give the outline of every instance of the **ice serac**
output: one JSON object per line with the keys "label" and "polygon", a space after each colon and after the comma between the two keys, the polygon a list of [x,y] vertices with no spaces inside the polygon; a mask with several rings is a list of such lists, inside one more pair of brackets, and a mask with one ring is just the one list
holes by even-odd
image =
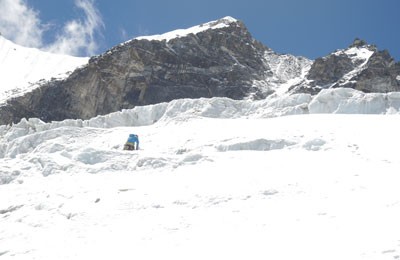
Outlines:
{"label": "ice serac", "polygon": [[218,20],[183,30],[179,30],[162,35],[141,37],[132,40],[115,47],[103,54],[91,58],[88,65],[72,73],[68,79],[49,83],[21,98],[10,100],[8,107],[2,107],[4,116],[0,123],[17,122],[23,117],[36,117],[46,121],[70,118],[77,118],[86,119],[91,117],[137,106],[165,102],[181,98],[220,97],[228,97],[234,99],[242,99],[249,96],[256,98],[264,98],[269,95],[252,83],[256,80],[261,80],[267,77],[271,70],[263,58],[267,48],[252,37],[243,23],[231,17],[226,17]]}

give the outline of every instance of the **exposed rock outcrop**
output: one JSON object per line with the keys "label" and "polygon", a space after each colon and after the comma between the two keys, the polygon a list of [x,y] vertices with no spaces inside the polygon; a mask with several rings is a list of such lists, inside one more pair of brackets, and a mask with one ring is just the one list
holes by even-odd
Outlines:
{"label": "exposed rock outcrop", "polygon": [[400,91],[400,82],[397,75],[400,75],[400,63],[396,63],[387,50],[379,51],[374,45],[369,45],[363,40],[357,39],[347,49],[337,51],[325,57],[316,59],[310,69],[305,80],[300,84],[291,88],[296,92],[306,92],[314,94],[318,93],[322,89],[341,87],[345,87],[357,89],[367,93],[372,92],[376,92],[385,93],[389,92]]}
{"label": "exposed rock outcrop", "polygon": [[384,51],[378,51],[373,54],[367,64],[367,68],[354,78],[355,83],[351,87],[364,92],[391,92],[400,91],[400,83],[399,79],[400,71],[400,63],[395,63],[394,59],[390,55],[385,49]]}

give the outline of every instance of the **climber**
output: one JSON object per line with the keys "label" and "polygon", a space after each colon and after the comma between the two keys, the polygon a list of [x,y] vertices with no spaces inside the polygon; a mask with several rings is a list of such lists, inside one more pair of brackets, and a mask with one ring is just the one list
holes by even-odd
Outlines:
{"label": "climber", "polygon": [[124,150],[139,150],[139,140],[138,135],[134,134],[130,134],[128,139],[124,146]]}

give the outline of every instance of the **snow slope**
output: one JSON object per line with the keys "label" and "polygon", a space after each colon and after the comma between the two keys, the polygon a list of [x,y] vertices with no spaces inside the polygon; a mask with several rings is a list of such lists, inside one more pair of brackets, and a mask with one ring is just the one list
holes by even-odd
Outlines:
{"label": "snow slope", "polygon": [[5,102],[8,99],[16,95],[20,95],[34,88],[38,87],[41,81],[49,80],[52,78],[63,78],[78,67],[88,63],[88,58],[81,58],[44,52],[34,48],[28,48],[17,45],[6,39],[0,35],[0,70],[1,74],[0,81],[0,104]]}
{"label": "snow slope", "polygon": [[180,29],[168,32],[160,35],[142,36],[135,38],[137,40],[141,40],[145,39],[150,41],[153,40],[161,41],[166,40],[167,42],[171,40],[172,39],[184,37],[190,34],[195,34],[211,29],[217,29],[227,27],[231,24],[237,22],[237,20],[236,19],[229,16],[228,16],[221,19],[203,24],[195,26],[185,29]]}
{"label": "snow slope", "polygon": [[[223,98],[184,100],[126,110],[86,121],[70,120],[45,124],[37,119],[25,120],[13,126],[0,126],[0,255],[0,259],[280,259],[396,259],[400,257],[400,192],[398,188],[400,160],[397,154],[399,145],[400,118],[394,104],[384,104],[393,109],[382,111],[382,106],[375,106],[375,115],[357,114],[307,114],[270,117],[275,115],[303,113],[314,103],[312,112],[320,113],[336,105],[343,108],[333,112],[350,113],[355,106],[368,107],[374,99],[365,94],[339,89],[314,98],[300,95],[289,100],[236,101]],[[129,133],[138,133],[142,150],[130,152],[121,149]],[[270,101],[280,108],[274,113]],[[342,104],[348,104],[346,112]]]}

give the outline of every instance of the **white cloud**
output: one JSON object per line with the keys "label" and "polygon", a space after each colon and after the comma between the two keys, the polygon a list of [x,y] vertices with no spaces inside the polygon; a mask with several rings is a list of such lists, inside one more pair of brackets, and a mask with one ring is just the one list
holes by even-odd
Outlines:
{"label": "white cloud", "polygon": [[104,26],[101,15],[97,8],[95,7],[94,0],[75,0],[76,7],[83,11],[83,17],[68,21],[60,32],[56,33],[56,40],[51,43],[43,43],[43,35],[49,28],[39,18],[39,13],[28,6],[26,0],[0,0],[0,32],[7,38],[18,44],[29,47],[37,47],[51,52],[67,54],[77,56],[86,55],[94,55],[98,49],[98,39]]}
{"label": "white cloud", "polygon": [[42,47],[42,38],[44,27],[41,23],[39,17],[38,12],[29,7],[24,0],[0,0],[0,32],[7,38],[18,44],[23,45],[27,47]]}
{"label": "white cloud", "polygon": [[92,55],[96,53],[98,46],[96,37],[100,34],[104,26],[101,15],[95,6],[93,0],[75,0],[76,6],[82,10],[85,15],[83,20],[76,19],[66,23],[61,33],[58,35],[57,40],[46,48],[50,51],[60,53],[67,53],[71,55],[80,55],[78,54]]}

